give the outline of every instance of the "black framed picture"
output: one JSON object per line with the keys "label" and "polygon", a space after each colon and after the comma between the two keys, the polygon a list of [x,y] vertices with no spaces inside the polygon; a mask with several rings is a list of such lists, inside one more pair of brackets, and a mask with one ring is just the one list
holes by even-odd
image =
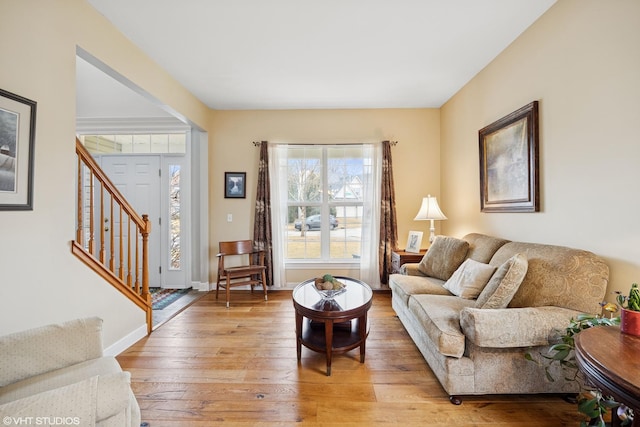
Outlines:
{"label": "black framed picture", "polygon": [[225,198],[246,198],[246,172],[225,172]]}
{"label": "black framed picture", "polygon": [[36,102],[0,89],[0,210],[33,210],[33,180],[36,108]]}
{"label": "black framed picture", "polygon": [[527,105],[502,118],[479,131],[481,212],[539,212],[539,203],[538,100]]}

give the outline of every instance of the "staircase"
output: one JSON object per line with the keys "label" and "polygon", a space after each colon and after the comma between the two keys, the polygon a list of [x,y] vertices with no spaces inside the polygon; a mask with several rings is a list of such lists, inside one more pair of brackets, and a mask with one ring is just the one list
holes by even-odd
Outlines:
{"label": "staircase", "polygon": [[152,332],[152,306],[148,280],[148,236],[152,228],[147,215],[140,215],[136,212],[104,173],[80,141],[76,137],[77,171],[77,226],[76,237],[72,244],[72,253],[139,307],[146,312],[147,334]]}

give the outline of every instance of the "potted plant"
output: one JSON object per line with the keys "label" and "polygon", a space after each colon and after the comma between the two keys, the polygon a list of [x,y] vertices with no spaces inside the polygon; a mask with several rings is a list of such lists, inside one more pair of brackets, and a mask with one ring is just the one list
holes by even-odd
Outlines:
{"label": "potted plant", "polygon": [[640,289],[637,283],[633,283],[631,286],[628,297],[617,291],[617,301],[621,308],[620,315],[620,324],[621,332],[637,336],[640,336]]}
{"label": "potted plant", "polygon": [[[574,341],[575,335],[585,329],[603,326],[614,326],[619,324],[620,317],[604,317],[586,314],[581,314],[571,319],[566,329],[560,333],[557,343],[550,347],[548,354],[540,354],[545,361],[544,366],[548,381],[556,381],[550,371],[551,364],[559,364],[565,371],[565,379],[578,382],[582,390],[575,401],[578,405],[578,411],[586,416],[587,420],[581,422],[581,427],[606,427],[605,416],[610,411],[615,411],[623,426],[630,426],[633,421],[633,412],[628,408],[620,404],[609,396],[604,395],[598,390],[587,384],[577,367],[574,354],[575,346]],[[608,303],[603,303],[603,308],[612,315],[618,311],[618,307],[614,304]],[[533,362],[538,363],[530,353],[526,353],[525,358]]]}

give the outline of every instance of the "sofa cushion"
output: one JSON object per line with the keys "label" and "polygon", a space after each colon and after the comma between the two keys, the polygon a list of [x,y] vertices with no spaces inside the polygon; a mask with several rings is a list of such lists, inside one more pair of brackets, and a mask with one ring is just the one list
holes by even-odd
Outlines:
{"label": "sofa cushion", "polygon": [[486,285],[489,280],[496,270],[496,267],[486,264],[478,262],[472,259],[466,259],[443,286],[453,294],[462,298],[469,299],[476,299]]}
{"label": "sofa cushion", "polygon": [[461,310],[460,319],[461,328],[467,339],[480,347],[500,348],[529,347],[558,343],[558,332],[565,329],[571,318],[576,318],[580,313],[573,310],[557,307],[543,307],[509,308],[490,310],[466,307]]}
{"label": "sofa cushion", "polygon": [[413,314],[437,349],[443,355],[459,358],[463,356],[465,347],[465,337],[460,328],[459,318],[462,308],[472,306],[475,301],[461,298],[454,296],[430,295],[423,294],[411,296],[409,300],[408,309]]}
{"label": "sofa cushion", "polygon": [[586,313],[599,314],[602,308],[600,304],[605,297],[609,274],[609,269],[604,260],[592,253],[587,251],[552,245],[518,242],[509,242],[500,248],[491,260],[491,265],[497,265],[517,253],[522,253],[526,255],[528,262],[528,271],[520,287],[508,307],[529,307],[554,306],[567,308]]}
{"label": "sofa cushion", "polygon": [[406,305],[408,302],[410,296],[416,294],[426,294],[451,295],[451,293],[443,287],[444,281],[430,277],[420,276],[414,276],[398,274],[391,274],[389,277],[389,286],[393,293]]}
{"label": "sofa cushion", "polygon": [[422,259],[418,267],[421,272],[428,276],[437,278],[443,280],[448,280],[458,267],[461,265],[465,258],[469,247],[469,243],[463,240],[452,237],[444,236],[437,236],[433,243]]}
{"label": "sofa cushion", "polygon": [[470,233],[462,238],[469,243],[469,249],[466,257],[482,263],[489,263],[491,259],[498,249],[508,242],[508,240],[478,233]]}
{"label": "sofa cushion", "polygon": [[513,256],[503,263],[494,274],[478,297],[475,306],[476,308],[491,309],[506,308],[511,301],[521,284],[527,272],[528,262],[526,257],[522,254],[517,253]]}

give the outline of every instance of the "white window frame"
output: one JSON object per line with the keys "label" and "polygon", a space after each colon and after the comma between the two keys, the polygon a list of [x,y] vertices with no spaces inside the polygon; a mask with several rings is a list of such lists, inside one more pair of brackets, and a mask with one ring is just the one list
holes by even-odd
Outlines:
{"label": "white window frame", "polygon": [[[360,264],[359,259],[349,258],[330,258],[330,251],[331,238],[330,234],[329,217],[332,207],[345,206],[357,206],[362,208],[364,204],[363,200],[355,201],[346,201],[332,200],[326,195],[329,188],[329,166],[329,150],[333,148],[343,148],[339,145],[312,145],[313,148],[321,150],[321,177],[322,181],[321,185],[322,191],[320,201],[289,201],[287,196],[287,208],[304,206],[307,207],[319,207],[322,221],[320,232],[320,245],[321,249],[320,258],[299,258],[301,259],[283,257],[287,268],[305,268],[310,266],[317,267],[320,265],[327,266],[334,266],[338,264],[344,267],[357,268]],[[296,149],[310,147],[299,145],[289,145],[287,149]],[[285,237],[284,242],[289,242]]]}
{"label": "white window frame", "polygon": [[[364,146],[367,151],[366,159],[370,158],[372,163],[368,165],[370,169],[370,175],[365,178],[368,183],[363,182],[363,219],[369,220],[368,224],[363,224],[361,243],[362,258],[334,260],[329,259],[317,260],[307,259],[285,260],[286,242],[286,237],[288,198],[286,179],[282,179],[287,168],[287,151],[289,147],[294,148],[296,144],[269,144],[270,154],[269,159],[270,167],[271,195],[274,247],[274,282],[283,283],[286,270],[322,269],[331,267],[360,270],[362,278],[367,278],[373,286],[379,285],[377,248],[379,243],[380,178],[382,169],[381,160],[381,144],[366,143],[356,144]],[[342,144],[326,145],[328,149]],[[325,144],[317,144],[319,148],[325,147]],[[336,202],[337,206],[343,202]]]}

